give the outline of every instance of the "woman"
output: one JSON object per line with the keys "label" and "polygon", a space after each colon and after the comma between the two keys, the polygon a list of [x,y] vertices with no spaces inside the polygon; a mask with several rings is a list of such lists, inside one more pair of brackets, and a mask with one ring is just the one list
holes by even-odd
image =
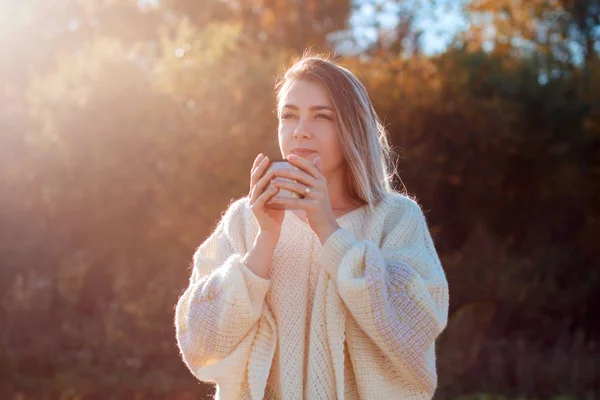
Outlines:
{"label": "woman", "polygon": [[[259,155],[252,166],[249,195],[232,203],[209,238],[196,250],[190,284],[177,303],[175,321],[178,344],[185,364],[199,380],[217,383],[218,399],[432,399],[437,383],[435,341],[447,324],[449,298],[447,281],[422,212],[415,200],[392,190],[391,153],[385,131],[372,106],[364,87],[350,71],[325,58],[305,56],[291,67],[277,83],[278,134],[281,154],[300,170],[279,170],[265,174],[269,158]],[[274,198],[280,188],[297,192],[300,198],[278,200]],[[287,207],[286,211],[267,207],[268,203]]]}

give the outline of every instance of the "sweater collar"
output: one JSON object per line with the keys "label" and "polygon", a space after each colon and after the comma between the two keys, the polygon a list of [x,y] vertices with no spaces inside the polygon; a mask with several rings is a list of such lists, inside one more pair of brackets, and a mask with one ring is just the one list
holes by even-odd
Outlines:
{"label": "sweater collar", "polygon": [[[368,203],[344,214],[336,219],[337,223],[344,228],[346,223],[350,223],[354,220],[363,216],[368,209]],[[300,229],[305,232],[316,235],[313,231],[309,224],[301,219],[294,213],[292,211],[286,210],[285,213],[284,221],[286,220],[290,222],[291,226]]]}

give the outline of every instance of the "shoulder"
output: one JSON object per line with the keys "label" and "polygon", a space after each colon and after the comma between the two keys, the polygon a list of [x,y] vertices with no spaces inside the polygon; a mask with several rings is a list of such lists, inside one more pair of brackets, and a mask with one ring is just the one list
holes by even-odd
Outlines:
{"label": "shoulder", "polygon": [[232,198],[227,206],[221,215],[221,222],[226,230],[230,231],[232,230],[237,230],[241,227],[247,225],[251,212],[249,204],[249,199],[245,196],[240,198]]}
{"label": "shoulder", "polygon": [[416,197],[408,195],[403,193],[397,192],[391,192],[386,195],[382,201],[387,207],[388,211],[397,212],[404,210],[421,210],[421,207]]}
{"label": "shoulder", "polygon": [[243,216],[246,212],[250,210],[249,205],[249,200],[247,196],[239,198],[232,198],[229,203],[224,213],[225,216]]}
{"label": "shoulder", "polygon": [[383,209],[387,220],[397,221],[400,219],[424,218],[423,209],[416,198],[399,192],[389,192],[382,201],[383,205],[382,209]]}
{"label": "shoulder", "polygon": [[422,207],[419,203],[416,198],[399,192],[389,192],[381,202],[380,211],[381,214],[379,220],[381,224],[381,228],[384,235],[400,231],[416,231],[427,227],[427,225]]}
{"label": "shoulder", "polygon": [[255,220],[249,205],[249,199],[245,197],[230,200],[228,205],[224,208],[216,222],[216,227],[206,241],[210,243],[215,240],[224,240],[228,242],[241,252],[246,250],[248,243],[252,243],[257,231]]}

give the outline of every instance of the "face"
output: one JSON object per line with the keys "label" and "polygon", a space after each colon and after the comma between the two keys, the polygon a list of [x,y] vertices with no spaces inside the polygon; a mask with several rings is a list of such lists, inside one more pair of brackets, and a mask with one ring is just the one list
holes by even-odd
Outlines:
{"label": "face", "polygon": [[[325,90],[319,83],[303,80],[294,80],[288,84],[287,91],[283,92],[278,107],[279,118],[278,135],[281,154],[285,158],[290,154],[296,154],[312,161],[317,157],[321,157],[323,172],[326,177],[343,170],[345,163],[337,129],[333,107]],[[296,153],[298,148],[305,148],[315,151],[312,153]]]}

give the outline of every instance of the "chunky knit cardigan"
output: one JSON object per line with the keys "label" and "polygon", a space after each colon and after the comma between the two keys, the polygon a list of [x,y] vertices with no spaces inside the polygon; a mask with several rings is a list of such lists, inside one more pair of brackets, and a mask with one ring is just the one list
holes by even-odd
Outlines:
{"label": "chunky knit cardigan", "polygon": [[177,302],[175,316],[176,338],[185,364],[198,380],[217,383],[216,397],[223,400],[252,399],[349,399],[431,399],[437,386],[435,340],[447,325],[449,301],[448,284],[421,209],[415,201],[399,193],[390,193],[371,209],[367,204],[336,219],[341,228],[331,235],[323,245],[307,223],[290,211],[286,211],[280,237],[272,259],[269,280],[258,277],[247,268],[242,259],[252,247],[259,228],[246,197],[234,201],[225,212],[215,230],[195,252],[189,285]]}

